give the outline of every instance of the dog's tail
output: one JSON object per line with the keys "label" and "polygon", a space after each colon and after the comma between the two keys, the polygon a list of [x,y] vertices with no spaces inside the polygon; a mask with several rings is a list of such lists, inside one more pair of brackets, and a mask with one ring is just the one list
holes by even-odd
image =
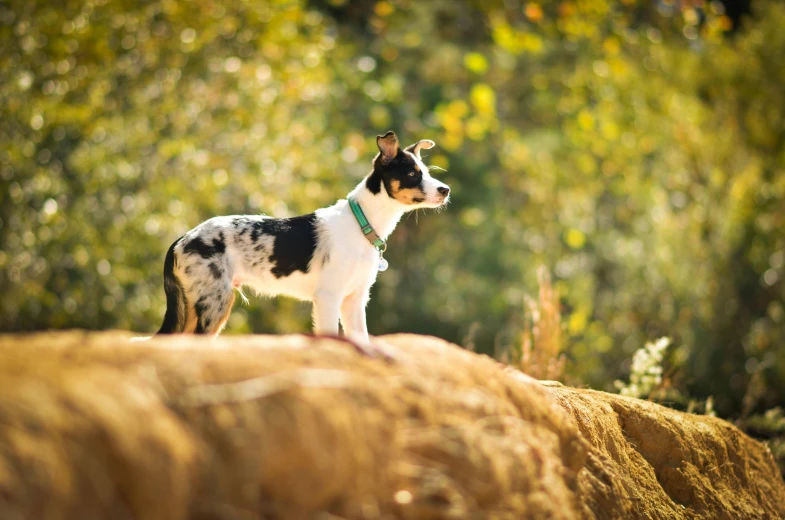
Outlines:
{"label": "dog's tail", "polygon": [[164,287],[166,295],[167,306],[163,323],[157,334],[170,334],[183,332],[185,325],[186,304],[184,290],[182,285],[174,273],[175,261],[174,249],[181,239],[181,237],[172,244],[166,255],[164,265]]}

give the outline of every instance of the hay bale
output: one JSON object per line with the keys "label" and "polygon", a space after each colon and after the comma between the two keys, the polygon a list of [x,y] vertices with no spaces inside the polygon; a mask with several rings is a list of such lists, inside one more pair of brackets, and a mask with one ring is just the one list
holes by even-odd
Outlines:
{"label": "hay bale", "polygon": [[723,421],[675,412],[650,403],[597,392],[541,384],[486,357],[476,355],[434,338],[405,335],[384,338],[401,351],[396,364],[365,358],[344,341],[300,336],[225,337],[216,341],[184,336],[128,344],[125,334],[66,333],[0,337],[0,519],[141,518],[147,519],[452,518],[764,518],[785,516],[785,486],[767,449]]}

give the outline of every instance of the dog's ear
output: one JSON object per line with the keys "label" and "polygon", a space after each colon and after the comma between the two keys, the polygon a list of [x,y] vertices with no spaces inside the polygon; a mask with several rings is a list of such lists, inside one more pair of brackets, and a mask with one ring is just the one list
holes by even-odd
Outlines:
{"label": "dog's ear", "polygon": [[380,158],[383,165],[387,164],[395,158],[400,150],[399,143],[397,138],[394,132],[388,131],[385,135],[381,136],[382,135],[377,136],[377,145],[380,151]]}
{"label": "dog's ear", "polygon": [[407,147],[405,151],[412,153],[417,156],[418,160],[420,157],[420,150],[425,149],[430,149],[434,147],[435,143],[430,140],[425,139],[417,142]]}

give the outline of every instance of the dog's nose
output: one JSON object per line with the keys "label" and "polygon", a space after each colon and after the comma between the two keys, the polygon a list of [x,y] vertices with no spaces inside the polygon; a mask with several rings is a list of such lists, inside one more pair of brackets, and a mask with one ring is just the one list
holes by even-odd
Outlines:
{"label": "dog's nose", "polygon": [[437,190],[440,194],[446,197],[449,193],[450,192],[450,188],[445,186],[441,187],[438,187]]}

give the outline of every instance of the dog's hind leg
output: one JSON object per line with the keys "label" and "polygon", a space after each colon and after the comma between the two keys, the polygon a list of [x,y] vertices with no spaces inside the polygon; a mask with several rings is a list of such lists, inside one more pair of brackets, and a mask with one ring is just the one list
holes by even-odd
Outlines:
{"label": "dog's hind leg", "polygon": [[185,324],[182,332],[189,334],[195,333],[197,328],[198,319],[196,310],[193,301],[189,300],[186,302],[185,319]]}
{"label": "dog's hind leg", "polygon": [[221,316],[216,323],[215,329],[207,332],[209,334],[213,334],[217,336],[225,327],[231,313],[232,308],[235,301],[235,295],[232,290],[228,304],[222,305],[222,310],[219,310],[219,316]]}
{"label": "dog's hind leg", "polygon": [[187,305],[185,299],[184,290],[182,284],[175,271],[177,264],[175,249],[182,238],[181,236],[171,245],[167,253],[164,265],[164,285],[167,305],[164,320],[157,334],[170,334],[184,331]]}
{"label": "dog's hind leg", "polygon": [[225,325],[230,314],[235,298],[231,282],[228,278],[219,280],[211,280],[200,285],[194,292],[196,293],[193,307],[195,318],[195,324],[193,332],[200,334],[218,335]]}

